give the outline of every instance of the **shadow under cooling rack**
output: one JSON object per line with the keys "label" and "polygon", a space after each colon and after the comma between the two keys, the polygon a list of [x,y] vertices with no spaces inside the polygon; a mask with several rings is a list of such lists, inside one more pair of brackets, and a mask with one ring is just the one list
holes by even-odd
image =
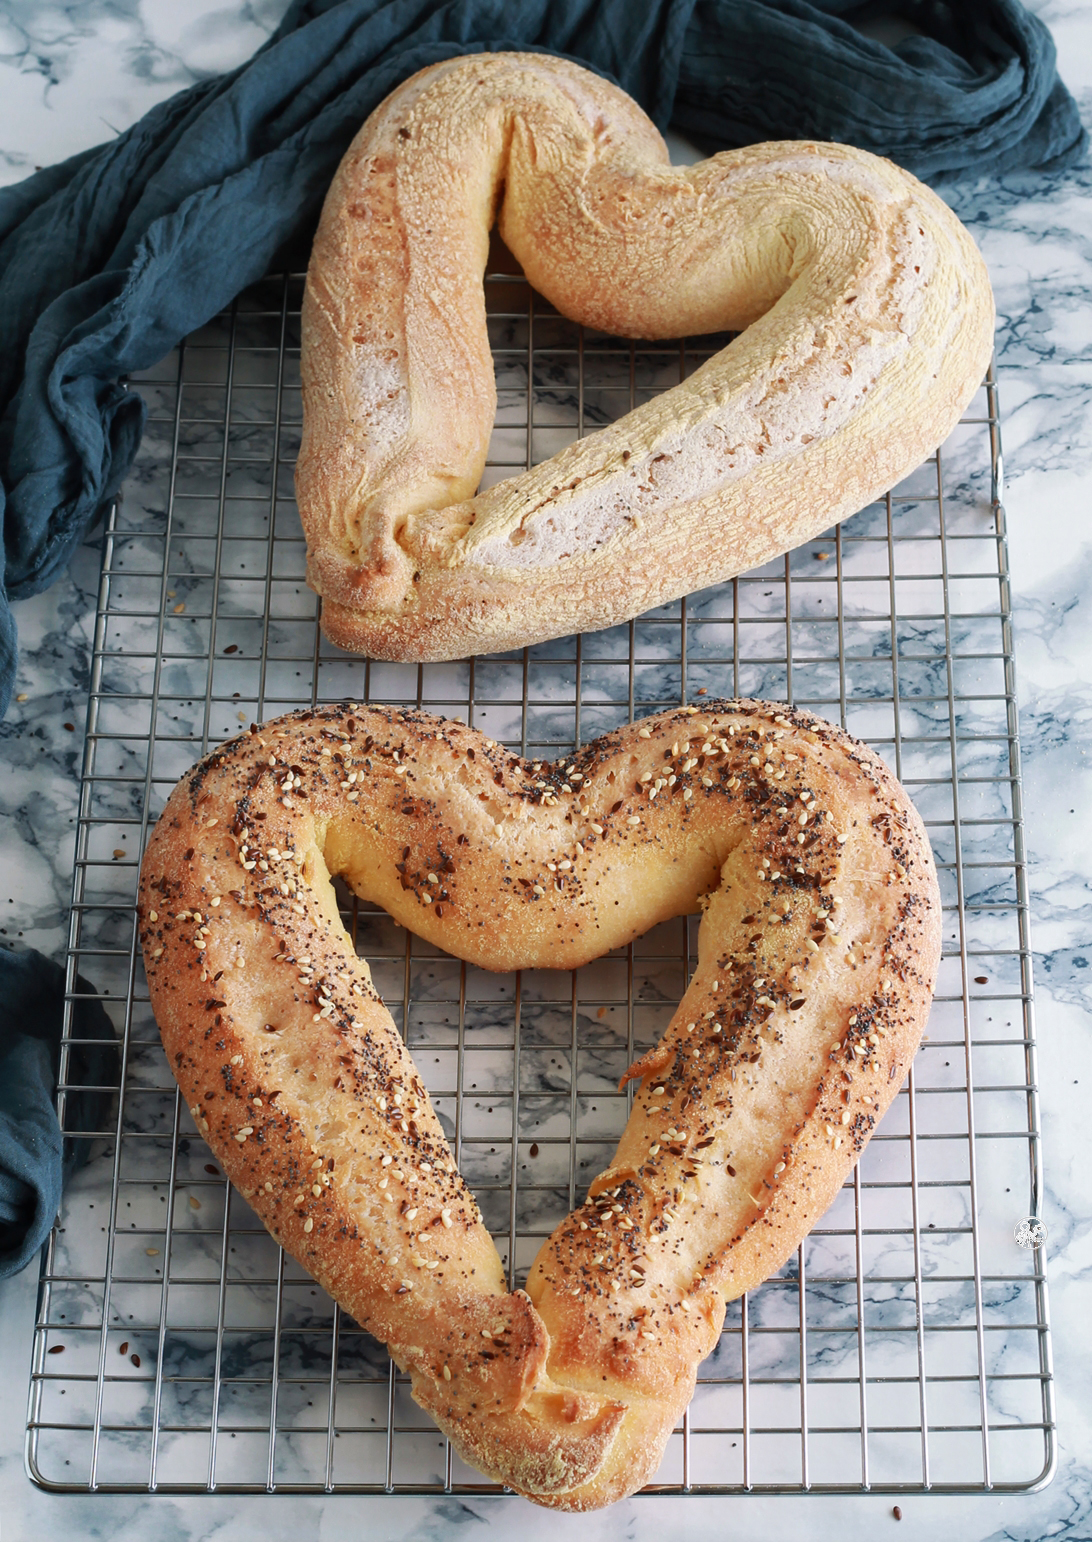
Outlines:
{"label": "shadow under cooling rack", "polygon": [[[1039,1135],[1019,763],[996,392],[991,375],[946,446],[882,501],[767,567],[609,630],[493,657],[419,667],[369,662],[343,654],[321,636],[291,483],[300,430],[298,276],[265,280],[134,383],[149,405],[145,441],[105,532],[78,831],[68,970],[93,979],[122,1039],[121,1081],[106,1130],[75,1130],[81,1044],[68,1024],[58,1101],[66,1132],[97,1136],[94,1159],[71,1182],[44,1258],[30,1387],[27,1458],[34,1481],[55,1491],[500,1492],[454,1458],[385,1355],[267,1235],[200,1140],[164,1060],[139,959],[133,906],[142,842],[179,774],[242,724],[306,704],[344,699],[411,704],[467,721],[523,755],[551,759],[630,719],[706,696],[753,695],[794,701],[841,723],[882,753],[914,798],[932,838],[944,897],[944,955],[928,1035],[909,1079],[835,1204],[776,1278],[729,1307],[724,1331],[657,1477],[660,1492],[1018,1491],[1046,1482],[1053,1465],[1053,1410],[1044,1255],[1015,1246],[1013,1225],[1039,1206]],[[608,1160],[630,1106],[618,1076],[666,1027],[695,963],[696,918],[679,918],[578,972],[490,975],[449,958],[343,894],[346,922],[417,1062],[514,1282],[522,1280],[538,1246]],[[499,398],[486,483],[548,456],[690,374],[724,339],[643,345],[586,332],[556,314],[514,273],[496,272],[485,282]]]}

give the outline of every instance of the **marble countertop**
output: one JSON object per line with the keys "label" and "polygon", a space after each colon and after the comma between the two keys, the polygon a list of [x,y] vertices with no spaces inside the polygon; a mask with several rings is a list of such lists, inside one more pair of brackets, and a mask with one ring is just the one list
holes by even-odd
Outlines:
{"label": "marble countertop", "polygon": [[[1084,582],[1092,586],[1092,549],[1083,524],[1092,488],[1092,171],[984,181],[945,191],[987,256],[998,304],[998,348],[1032,912],[1046,1177],[1045,1203],[1059,1426],[1059,1474],[1043,1492],[1019,1497],[909,1497],[896,1523],[889,1497],[638,1498],[591,1518],[555,1518],[515,1500],[479,1505],[462,1498],[385,1498],[377,1518],[366,1499],[314,1498],[51,1496],[36,1490],[24,1474],[22,1448],[35,1270],[0,1284],[0,1522],[5,1537],[230,1538],[346,1537],[380,1525],[386,1538],[439,1538],[516,1525],[528,1539],[551,1536],[559,1526],[573,1537],[732,1536],[774,1539],[890,1532],[901,1539],[1092,1538],[1092,1194],[1092,1125],[1085,1106],[1092,1081],[1092,796],[1092,619]],[[184,8],[164,0],[0,0],[0,182],[11,182],[128,126],[153,104],[189,83],[243,61],[276,26],[286,0],[193,0]],[[93,542],[79,552],[63,582],[16,609],[22,649],[17,701],[0,731],[0,933],[61,957],[65,943],[98,556]],[[1092,11],[1078,0],[1036,0],[1035,7],[1054,30],[1064,76],[1092,124]]]}

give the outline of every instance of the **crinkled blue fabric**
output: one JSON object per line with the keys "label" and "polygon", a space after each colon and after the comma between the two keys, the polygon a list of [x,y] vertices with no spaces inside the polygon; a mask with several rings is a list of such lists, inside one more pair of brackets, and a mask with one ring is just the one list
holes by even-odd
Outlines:
{"label": "crinkled blue fabric", "polygon": [[[127,372],[146,368],[280,260],[304,257],[326,187],[349,141],[363,120],[400,81],[430,62],[481,50],[533,49],[565,54],[618,81],[663,128],[671,123],[711,147],[802,137],[846,141],[888,156],[928,179],[1068,165],[1084,153],[1085,139],[1072,98],[1057,77],[1053,43],[1047,28],[1015,0],[903,0],[899,3],[791,0],[296,0],[273,38],[245,66],[172,97],[115,140],[0,192],[0,516],[4,528],[0,585],[0,717],[11,699],[17,640],[9,603],[51,584],[84,533],[115,493],[139,445],[145,412],[139,396],[120,382]],[[867,39],[851,23],[898,15],[920,31],[892,48]]]}
{"label": "crinkled blue fabric", "polygon": [[91,999],[75,1000],[64,1072],[66,1129],[83,1135],[62,1135],[54,1105],[59,1072],[65,977],[62,968],[34,950],[18,953],[0,945],[0,1279],[21,1270],[41,1247],[57,1214],[64,1179],[87,1159],[91,1143],[88,1134],[99,1131],[109,1109],[119,1068],[114,1029],[102,1004],[91,996],[91,987],[80,977],[76,992]]}

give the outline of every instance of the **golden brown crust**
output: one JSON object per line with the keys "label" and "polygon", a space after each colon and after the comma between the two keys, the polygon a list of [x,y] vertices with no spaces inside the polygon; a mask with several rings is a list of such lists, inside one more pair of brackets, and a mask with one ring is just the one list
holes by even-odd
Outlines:
{"label": "golden brown crust", "polygon": [[[148,844],[141,875],[140,931],[151,995],[169,1061],[201,1132],[273,1235],[410,1371],[414,1393],[468,1459],[539,1502],[579,1510],[609,1502],[649,1479],[721,1328],[725,1302],[777,1270],[832,1200],[902,1080],[924,1026],[939,956],[940,904],[929,846],[913,806],[873,752],[808,714],[758,702],[717,702],[662,715],[607,736],[553,767],[525,762],[457,722],[349,704],[292,714],[222,746],[177,786]],[[701,903],[697,972],[663,1039],[631,1068],[633,1111],[612,1164],[539,1252],[525,1292],[508,1293],[498,1257],[404,1044],[341,926],[329,881],[331,872],[436,945],[487,968],[575,967]]]}
{"label": "golden brown crust", "polygon": [[[946,438],[981,381],[992,349],[993,303],[985,268],[968,233],[939,197],[896,166],[846,145],[794,142],[749,146],[685,168],[671,167],[656,128],[618,88],[563,59],[504,53],[439,62],[405,82],[370,117],[347,152],[327,196],[310,263],[302,313],[303,436],[295,483],[309,551],[309,581],[323,596],[323,627],[335,643],[385,659],[449,659],[602,627],[770,560],[883,494]],[[531,470],[478,493],[494,418],[495,387],[481,282],[493,220],[530,280],[565,316],[615,335],[655,339],[742,328],[743,334],[679,385]]]}

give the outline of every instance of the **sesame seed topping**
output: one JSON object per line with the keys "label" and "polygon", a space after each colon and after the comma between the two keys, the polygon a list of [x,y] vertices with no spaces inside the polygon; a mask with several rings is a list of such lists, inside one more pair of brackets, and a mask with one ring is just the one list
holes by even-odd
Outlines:
{"label": "sesame seed topping", "polygon": [[304,1222],[303,1229],[305,1233],[310,1233],[313,1229],[314,1222],[312,1218],[308,1217]]}

